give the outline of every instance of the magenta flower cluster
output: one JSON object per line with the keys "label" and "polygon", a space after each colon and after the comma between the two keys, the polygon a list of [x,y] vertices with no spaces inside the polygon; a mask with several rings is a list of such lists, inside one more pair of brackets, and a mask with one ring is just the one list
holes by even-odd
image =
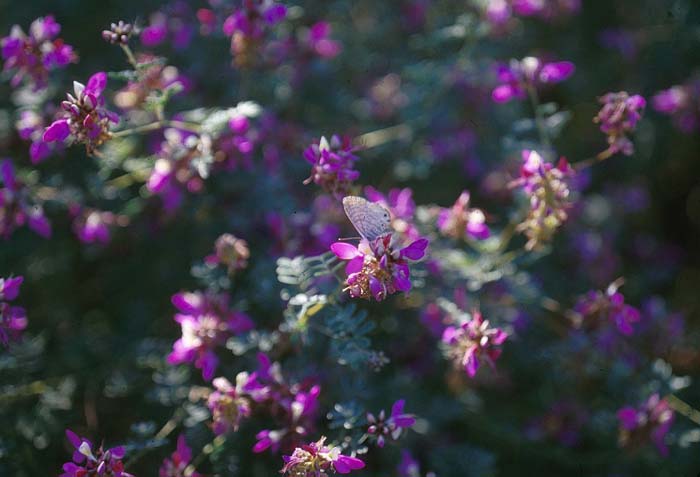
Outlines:
{"label": "magenta flower cluster", "polygon": [[581,7],[581,0],[488,0],[486,10],[486,17],[493,24],[497,26],[502,26],[509,22],[514,15],[525,17],[536,17],[547,21],[551,21],[578,13]]}
{"label": "magenta flower cluster", "polygon": [[575,172],[563,157],[556,165],[545,161],[537,151],[522,150],[523,165],[520,170],[520,177],[511,183],[511,186],[520,187],[527,197],[530,205],[526,219],[519,224],[516,229],[526,235],[528,239],[526,248],[530,250],[550,241],[556,231],[568,218],[567,210],[571,207],[569,182],[575,177]]}
{"label": "magenta flower cluster", "polygon": [[0,345],[8,346],[10,341],[14,341],[18,340],[22,332],[28,325],[26,311],[22,307],[11,305],[10,302],[14,301],[18,296],[20,287],[24,279],[23,277],[19,276],[18,277],[0,278]]}
{"label": "magenta flower cluster", "polygon": [[662,114],[670,116],[678,129],[685,133],[691,133],[697,131],[700,127],[700,78],[694,77],[683,84],[673,86],[665,90],[659,91],[652,97],[651,102],[653,109]]}
{"label": "magenta flower cluster", "polygon": [[74,142],[85,144],[88,153],[92,153],[95,149],[111,137],[110,125],[119,123],[119,116],[105,108],[105,102],[102,95],[107,83],[107,75],[102,71],[91,76],[86,85],[78,82],[73,83],[73,95],[67,92],[67,100],[62,102],[63,117],[55,121],[45,130],[43,138],[44,142],[61,142],[69,138]]}
{"label": "magenta flower cluster", "polygon": [[307,444],[296,448],[292,454],[283,456],[285,464],[281,470],[282,474],[292,477],[324,477],[333,472],[340,474],[347,474],[354,470],[365,468],[365,463],[359,458],[343,455],[340,447],[333,447],[325,445],[325,437],[321,437],[318,441]]}
{"label": "magenta flower cluster", "polygon": [[195,471],[186,471],[192,460],[192,453],[187,443],[184,435],[180,435],[177,440],[176,449],[170,457],[165,459],[160,467],[158,477],[201,477],[202,474]]}
{"label": "magenta flower cluster", "polygon": [[395,292],[408,292],[411,288],[409,261],[416,261],[423,258],[429,242],[427,238],[419,238],[403,248],[396,247],[392,242],[393,234],[387,234],[370,242],[363,240],[358,247],[345,242],[337,242],[331,245],[331,251],[340,259],[348,262],[345,269],[347,274],[345,290],[354,298],[374,299],[379,302]]}
{"label": "magenta flower cluster", "polygon": [[567,61],[555,62],[545,62],[535,57],[527,57],[521,60],[511,60],[508,64],[503,63],[498,65],[496,71],[497,77],[500,84],[492,90],[492,100],[498,103],[504,103],[514,99],[521,100],[527,98],[529,92],[543,85],[559,83],[569,78],[575,72],[575,67],[573,63]]}
{"label": "magenta flower cluster", "polygon": [[635,448],[645,444],[651,442],[662,456],[667,456],[669,452],[665,442],[666,437],[674,421],[674,412],[667,399],[661,397],[657,394],[653,394],[638,408],[628,406],[624,407],[617,412],[620,428],[619,439],[622,447]]}
{"label": "magenta flower cluster", "polygon": [[253,328],[253,322],[245,313],[229,309],[228,296],[199,292],[182,292],[173,295],[171,302],[180,311],[174,317],[175,321],[179,323],[182,329],[182,337],[175,342],[173,350],[168,357],[168,361],[172,364],[177,364],[191,362],[197,368],[202,370],[202,375],[205,380],[212,380],[219,361],[215,350],[225,343],[228,338],[247,331]]}
{"label": "magenta flower cluster", "polygon": [[508,334],[500,328],[492,328],[489,321],[484,319],[480,312],[474,310],[470,319],[458,325],[446,327],[441,338],[446,350],[446,354],[458,368],[463,369],[471,379],[475,376],[482,362],[485,362],[495,369],[495,363],[502,351],[500,347],[508,338]]}
{"label": "magenta flower cluster", "polygon": [[257,432],[253,452],[258,453],[268,450],[275,452],[283,446],[296,445],[300,439],[314,430],[318,409],[318,402],[321,389],[311,378],[298,382],[289,382],[282,373],[280,365],[271,361],[267,355],[258,353],[258,369],[252,373],[242,372],[236,376],[235,385],[223,377],[218,377],[212,381],[214,389],[207,398],[207,404],[212,416],[212,429],[218,436],[237,431],[242,421],[258,411],[267,414],[280,427],[273,429],[263,429]]}
{"label": "magenta flower cluster", "polygon": [[468,191],[463,191],[451,208],[440,208],[437,219],[437,227],[442,234],[456,239],[463,239],[468,237],[474,239],[487,239],[490,235],[490,231],[486,221],[485,214],[479,209],[469,207],[470,195]]}
{"label": "magenta flower cluster", "polygon": [[75,449],[72,458],[72,462],[68,462],[63,465],[64,473],[59,477],[132,477],[134,476],[124,470],[124,464],[122,461],[125,455],[125,451],[124,447],[120,446],[105,450],[103,446],[95,447],[88,439],[80,437],[71,430],[66,430],[66,436]]}
{"label": "magenta flower cluster", "polygon": [[579,327],[590,330],[604,327],[609,324],[613,324],[622,335],[629,336],[634,333],[634,324],[640,321],[640,313],[638,309],[625,303],[625,296],[618,291],[618,287],[614,282],[604,291],[593,290],[580,297],[573,308],[575,324]]}
{"label": "magenta flower cluster", "polygon": [[287,14],[287,7],[273,0],[244,0],[242,6],[234,11],[224,22],[223,27],[224,34],[231,38],[231,51],[234,57],[234,62],[240,66],[249,66],[254,60],[258,44],[269,28],[283,20]]}
{"label": "magenta flower cluster", "polygon": [[381,410],[377,416],[371,413],[367,413],[367,421],[369,425],[367,433],[376,440],[377,447],[383,448],[387,438],[394,440],[399,439],[405,429],[412,427],[415,423],[415,418],[413,415],[404,413],[405,400],[402,399],[395,402],[392,407],[391,413],[387,416],[384,410]]}
{"label": "magenta flower cluster", "polygon": [[359,178],[359,172],[354,169],[355,163],[359,158],[353,154],[355,149],[348,137],[342,138],[334,134],[329,142],[325,137],[321,137],[319,141],[312,144],[304,151],[304,158],[312,167],[310,176],[305,180],[304,184],[314,183],[338,198],[348,194],[353,182]]}
{"label": "magenta flower cluster", "polygon": [[13,26],[10,35],[0,39],[0,49],[4,64],[3,70],[13,72],[11,82],[12,86],[18,86],[24,79],[35,89],[40,89],[46,87],[49,73],[53,69],[66,67],[70,63],[77,61],[77,56],[70,45],[65,44],[63,40],[57,37],[61,29],[60,25],[56,22],[53,16],[50,15],[34,20],[30,26],[28,36],[19,25]]}
{"label": "magenta flower cluster", "polygon": [[0,190],[0,236],[7,238],[18,228],[26,225],[37,234],[48,239],[51,235],[51,226],[44,213],[42,203],[32,194],[31,189],[26,186],[16,177],[14,166],[8,158],[0,162],[0,176],[4,185]]}
{"label": "magenta flower cluster", "polygon": [[599,123],[601,131],[606,134],[609,147],[605,154],[621,153],[628,156],[633,154],[635,146],[627,136],[636,129],[637,124],[641,118],[647,102],[641,95],[630,95],[626,92],[608,93],[598,100],[603,106],[598,115],[594,118],[594,122]]}

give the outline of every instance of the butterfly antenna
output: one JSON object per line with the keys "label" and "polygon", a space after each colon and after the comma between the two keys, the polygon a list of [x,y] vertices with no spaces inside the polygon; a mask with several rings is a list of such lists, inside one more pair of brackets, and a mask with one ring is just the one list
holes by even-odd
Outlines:
{"label": "butterfly antenna", "polygon": [[359,240],[362,238],[358,236],[356,236],[354,237],[339,238],[336,240],[343,241],[355,240]]}

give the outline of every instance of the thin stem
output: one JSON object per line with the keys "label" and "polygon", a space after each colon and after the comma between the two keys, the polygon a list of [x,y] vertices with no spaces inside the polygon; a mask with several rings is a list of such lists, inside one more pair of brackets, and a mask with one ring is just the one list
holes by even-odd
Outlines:
{"label": "thin stem", "polygon": [[209,443],[204,446],[202,450],[191,462],[186,468],[184,472],[184,477],[190,477],[195,471],[197,466],[207,457],[215,450],[215,446],[220,446],[225,442],[226,438],[223,436],[218,436]]}
{"label": "thin stem", "polygon": [[366,149],[372,148],[394,140],[410,138],[413,132],[412,128],[406,124],[397,125],[369,132],[356,137],[353,142],[358,145]]}
{"label": "thin stem", "polygon": [[552,148],[551,141],[544,117],[541,112],[539,98],[536,89],[533,85],[528,83],[527,87],[528,95],[534,111],[536,125],[539,133],[541,143],[549,150]]}
{"label": "thin stem", "polygon": [[120,45],[122,49],[126,55],[129,62],[135,69],[138,69],[138,63],[132,51],[128,45],[120,44]]}
{"label": "thin stem", "polygon": [[700,411],[694,408],[690,405],[673,394],[668,394],[667,399],[670,407],[696,424],[700,425]]}
{"label": "thin stem", "polygon": [[580,171],[592,166],[605,160],[613,156],[612,149],[608,148],[597,155],[581,161],[575,163],[573,166],[576,171]]}
{"label": "thin stem", "polygon": [[175,120],[158,120],[158,121],[128,129],[123,130],[112,133],[112,137],[124,137],[135,134],[153,131],[167,127],[172,127],[189,131],[196,133],[200,132],[201,128],[200,124],[184,122]]}
{"label": "thin stem", "polygon": [[[184,415],[183,409],[178,408],[171,418],[167,421],[163,427],[155,434],[154,439],[157,440],[165,439],[168,435],[174,431]],[[132,465],[147,453],[152,448],[147,448],[131,455],[129,459],[124,462],[126,467]]]}
{"label": "thin stem", "polygon": [[0,402],[5,402],[14,400],[43,394],[49,389],[45,381],[34,381],[34,382],[11,388],[8,392],[0,394]]}

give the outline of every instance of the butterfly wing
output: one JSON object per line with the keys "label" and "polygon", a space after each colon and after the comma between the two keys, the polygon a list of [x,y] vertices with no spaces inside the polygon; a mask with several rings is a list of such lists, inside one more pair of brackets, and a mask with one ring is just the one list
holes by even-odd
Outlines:
{"label": "butterfly wing", "polygon": [[355,228],[363,238],[372,241],[381,236],[391,232],[390,220],[390,215],[388,210],[379,204],[370,202],[363,198],[355,196],[347,196],[343,198],[343,206],[347,216]]}

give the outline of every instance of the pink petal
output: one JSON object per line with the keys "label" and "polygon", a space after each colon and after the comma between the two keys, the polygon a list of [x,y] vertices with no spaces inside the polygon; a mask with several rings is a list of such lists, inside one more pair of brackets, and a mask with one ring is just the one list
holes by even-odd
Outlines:
{"label": "pink petal", "polygon": [[48,142],[62,141],[66,139],[70,134],[70,128],[68,122],[69,121],[65,119],[54,121],[46,130],[43,135],[43,141]]}
{"label": "pink petal", "polygon": [[356,247],[351,244],[344,242],[334,242],[330,247],[331,251],[339,258],[342,260],[350,260],[362,255]]}

